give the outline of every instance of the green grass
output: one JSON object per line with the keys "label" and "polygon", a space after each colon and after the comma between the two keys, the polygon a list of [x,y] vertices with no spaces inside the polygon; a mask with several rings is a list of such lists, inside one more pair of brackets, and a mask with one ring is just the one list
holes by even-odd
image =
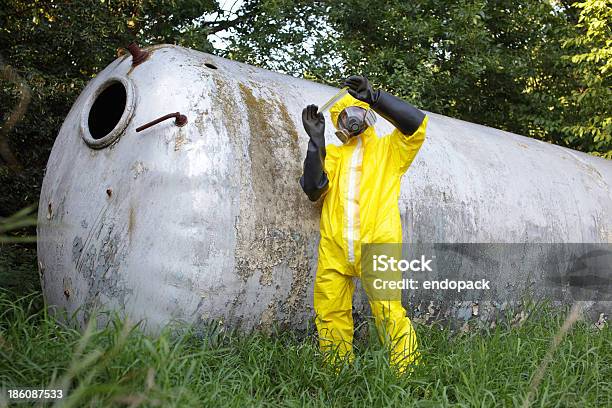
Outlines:
{"label": "green grass", "polygon": [[[152,338],[114,318],[105,329],[88,328],[84,333],[59,325],[40,306],[40,295],[36,294],[16,299],[0,289],[0,384],[6,389],[13,387],[67,387],[69,396],[62,402],[67,406],[338,406],[520,406],[529,388],[530,379],[549,348],[551,339],[563,322],[564,314],[545,307],[535,308],[528,319],[517,327],[500,324],[493,330],[453,333],[446,329],[418,325],[417,330],[425,363],[408,376],[398,377],[388,367],[384,348],[379,345],[373,332],[357,342],[356,359],[352,365],[345,365],[337,372],[323,364],[314,336],[298,338],[290,333],[240,335],[210,328],[206,333],[187,327],[169,328],[158,338]],[[579,321],[560,345],[533,400],[533,406],[611,406],[612,391],[610,383],[612,346],[610,328],[599,330],[587,322]]]}
{"label": "green grass", "polygon": [[6,244],[0,243],[0,290],[5,289],[10,292],[13,296],[21,296],[41,290],[40,281],[38,273],[36,248],[34,244]]}

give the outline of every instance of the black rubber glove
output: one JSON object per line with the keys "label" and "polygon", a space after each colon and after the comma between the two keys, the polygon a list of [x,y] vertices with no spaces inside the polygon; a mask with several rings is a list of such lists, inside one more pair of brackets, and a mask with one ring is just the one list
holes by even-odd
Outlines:
{"label": "black rubber glove", "polygon": [[374,102],[370,105],[374,111],[390,122],[404,135],[412,135],[420,126],[425,118],[425,114],[407,102],[393,95],[378,89],[375,93]]}
{"label": "black rubber glove", "polygon": [[300,184],[303,190],[311,201],[317,201],[328,188],[328,177],[324,171],[325,147],[325,140],[324,136],[325,124],[323,113],[317,113],[318,107],[315,105],[309,105],[302,111],[302,120],[305,129],[310,138],[306,157],[304,161],[304,168],[303,175],[300,179]]}
{"label": "black rubber glove", "polygon": [[324,130],[325,132],[325,120],[322,113],[317,114],[318,106],[311,104],[302,110],[302,119],[304,128],[310,139],[317,147],[325,147]]}
{"label": "black rubber glove", "polygon": [[370,85],[366,77],[362,76],[351,76],[345,80],[342,87],[349,87],[348,91],[350,95],[357,99],[367,103],[371,105],[374,100],[374,91]]}
{"label": "black rubber glove", "polygon": [[381,90],[373,90],[366,77],[360,76],[351,76],[344,81],[343,86],[349,86],[349,92],[353,97],[369,104],[372,109],[395,126],[402,133],[408,135],[412,135],[419,127],[425,118],[425,114],[410,104],[393,95]]}

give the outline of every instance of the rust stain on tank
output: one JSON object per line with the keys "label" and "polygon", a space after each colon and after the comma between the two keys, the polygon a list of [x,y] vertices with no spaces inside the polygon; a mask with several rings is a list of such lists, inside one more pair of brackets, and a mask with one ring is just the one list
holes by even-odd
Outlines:
{"label": "rust stain on tank", "polygon": [[130,206],[129,210],[128,221],[128,235],[131,242],[133,234],[135,228],[136,222],[135,210],[133,206]]}
{"label": "rust stain on tank", "polygon": [[[259,285],[270,286],[274,284],[273,270],[285,267],[292,276],[291,286],[287,297],[277,304],[271,304],[262,318],[262,323],[268,323],[270,314],[288,316],[303,300],[312,277],[308,255],[310,240],[302,231],[316,232],[318,226],[316,208],[306,199],[299,186],[302,156],[298,141],[299,137],[294,121],[279,97],[273,90],[250,83],[263,96],[256,96],[253,88],[240,82],[235,93],[228,82],[216,76],[215,81],[217,88],[216,97],[224,111],[224,118],[236,117],[242,113],[232,96],[239,95],[246,110],[246,119],[251,138],[245,141],[231,139],[236,157],[240,162],[240,205],[236,228],[237,240],[235,252],[237,274],[246,282],[256,271],[260,272]],[[237,124],[230,120],[223,120],[229,134],[241,134]],[[266,208],[263,212],[255,212],[254,208]],[[288,219],[294,220],[294,225],[287,224]],[[291,162],[297,165],[287,166],[285,162]],[[248,157],[244,157],[243,151],[248,151]]]}
{"label": "rust stain on tank", "polygon": [[[146,47],[140,50],[147,53],[146,57],[135,65],[131,65],[126,75],[129,76],[140,64],[144,63],[151,58],[152,54],[158,49],[168,47],[168,45],[162,45],[157,45]],[[128,58],[132,60],[132,56],[125,48],[122,61]]]}

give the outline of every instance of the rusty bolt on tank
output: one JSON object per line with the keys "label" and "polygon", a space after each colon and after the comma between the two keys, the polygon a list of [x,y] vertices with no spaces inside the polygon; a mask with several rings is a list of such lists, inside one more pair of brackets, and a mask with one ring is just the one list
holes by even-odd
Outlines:
{"label": "rusty bolt on tank", "polygon": [[127,47],[129,51],[132,56],[132,66],[134,67],[140,64],[146,60],[149,56],[148,52],[141,49],[136,42],[132,42]]}

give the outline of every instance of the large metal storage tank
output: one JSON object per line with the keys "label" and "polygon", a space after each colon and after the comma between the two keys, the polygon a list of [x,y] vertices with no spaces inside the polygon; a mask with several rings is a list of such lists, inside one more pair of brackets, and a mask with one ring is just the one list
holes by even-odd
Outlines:
{"label": "large metal storage tank", "polygon": [[[147,48],[148,56],[127,54],[114,61],[88,84],[65,119],[50,156],[40,198],[38,237],[38,252],[46,302],[76,314],[82,323],[94,306],[124,312],[134,320],[145,319],[152,332],[174,318],[194,322],[217,318],[246,329],[280,322],[299,329],[312,318],[312,285],[315,272],[320,205],[310,203],[297,184],[308,139],[301,125],[301,109],[308,103],[324,103],[337,89],[176,46],[166,45]],[[405,242],[581,242],[612,243],[612,162],[510,133],[430,113],[427,140],[402,182],[400,205]],[[174,111],[186,116],[186,124],[168,119],[138,133],[135,128]],[[338,143],[328,117],[326,131],[327,143]],[[354,306],[358,312],[366,307],[365,296],[358,293]],[[375,127],[382,136],[392,127],[381,119]],[[518,273],[508,278],[519,282],[526,278]]]}

